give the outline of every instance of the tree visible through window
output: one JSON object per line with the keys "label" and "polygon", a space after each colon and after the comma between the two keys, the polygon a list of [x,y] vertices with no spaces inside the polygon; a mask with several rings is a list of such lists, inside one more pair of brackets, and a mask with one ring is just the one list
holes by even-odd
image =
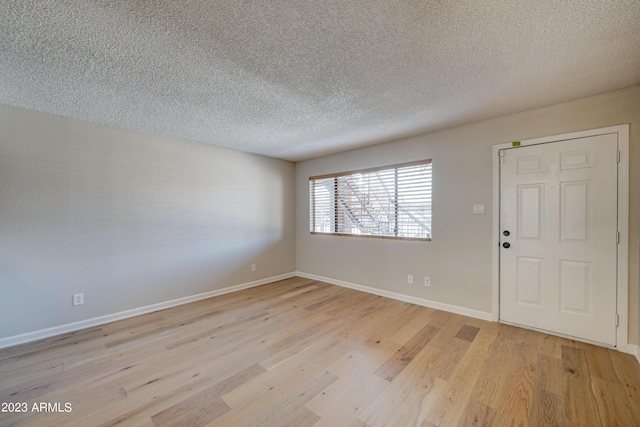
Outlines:
{"label": "tree visible through window", "polygon": [[326,175],[309,178],[310,210],[310,232],[315,233],[324,233],[431,240],[432,175],[431,160],[425,160],[370,169]]}

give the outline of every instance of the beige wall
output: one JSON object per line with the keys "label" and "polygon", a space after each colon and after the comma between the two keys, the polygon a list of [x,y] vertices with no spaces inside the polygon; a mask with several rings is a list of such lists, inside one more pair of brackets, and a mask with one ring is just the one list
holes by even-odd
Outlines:
{"label": "beige wall", "polygon": [[[0,105],[0,338],[21,334],[163,302],[295,271],[294,163],[287,162],[201,144],[148,135]],[[72,307],[72,293],[84,292],[85,305]],[[250,272],[250,263],[257,263],[257,272]]]}
{"label": "beige wall", "polygon": [[[630,123],[631,168],[629,274],[630,343],[638,344],[640,233],[640,86],[623,90],[299,163],[291,163],[190,142],[143,134],[0,105],[0,338],[84,320],[287,273],[295,270],[486,312],[491,312],[492,144]],[[308,176],[414,160],[430,157],[434,162],[434,239],[429,243],[309,235]],[[425,274],[431,277],[432,288],[406,284],[406,274],[414,274],[418,283]],[[86,301],[83,306],[71,307],[71,294],[83,291]],[[477,203],[485,203],[486,215],[472,215],[471,206]],[[258,272],[250,272],[250,263],[258,263]]]}
{"label": "beige wall", "polygon": [[[630,123],[630,191],[629,340],[633,345],[638,343],[638,308],[639,304],[638,283],[640,212],[640,86],[623,90],[435,132],[420,136],[302,162],[296,164],[297,260],[298,271],[486,312],[492,312],[492,146],[501,143]],[[422,242],[309,235],[308,176],[415,160],[433,158],[434,205],[433,212],[433,241]],[[472,205],[483,203],[487,212],[483,215],[472,215]],[[431,288],[420,285],[423,276],[431,276]],[[417,284],[406,284],[406,274],[414,274]]]}

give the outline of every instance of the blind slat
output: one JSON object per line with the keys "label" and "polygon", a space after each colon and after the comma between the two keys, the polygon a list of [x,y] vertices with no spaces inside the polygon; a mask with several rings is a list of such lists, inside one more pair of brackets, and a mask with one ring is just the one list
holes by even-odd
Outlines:
{"label": "blind slat", "polygon": [[432,172],[431,160],[379,168],[320,176],[309,180],[310,189],[310,231],[315,232],[360,235],[389,236],[408,238],[431,239]]}

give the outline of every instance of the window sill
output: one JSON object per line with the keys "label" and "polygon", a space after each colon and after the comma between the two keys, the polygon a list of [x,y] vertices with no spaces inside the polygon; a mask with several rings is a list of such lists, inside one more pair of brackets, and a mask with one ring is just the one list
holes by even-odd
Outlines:
{"label": "window sill", "polygon": [[368,238],[387,239],[394,240],[417,241],[430,241],[433,239],[431,238],[402,237],[381,235],[354,234],[342,233],[336,233],[314,232],[310,232],[311,235],[337,236],[345,237]]}

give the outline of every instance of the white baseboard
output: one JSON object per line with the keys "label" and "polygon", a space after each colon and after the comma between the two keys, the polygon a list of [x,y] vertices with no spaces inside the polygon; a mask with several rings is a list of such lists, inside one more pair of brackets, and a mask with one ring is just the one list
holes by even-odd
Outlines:
{"label": "white baseboard", "polygon": [[94,318],[17,335],[3,338],[0,338],[0,349],[34,341],[62,334],[76,331],[148,313],[184,304],[250,288],[285,279],[297,276],[294,272],[284,274],[254,281],[181,298],[137,308]]}
{"label": "white baseboard", "polygon": [[383,290],[367,286],[343,281],[298,271],[295,275],[305,278],[321,281],[343,287],[378,295],[405,302],[449,312],[488,321],[492,321],[492,313],[467,308],[411,296],[399,293]]}
{"label": "white baseboard", "polygon": [[[339,280],[297,271],[271,277],[190,296],[98,317],[9,337],[0,338],[0,349],[9,347],[84,329],[160,310],[242,290],[297,276],[320,281],[364,292],[418,305],[463,315],[488,321],[492,321],[492,313],[467,308],[429,300]],[[640,346],[629,344],[626,353],[633,354],[640,364]]]}
{"label": "white baseboard", "polygon": [[[347,288],[361,291],[423,306],[466,316],[488,321],[494,321],[491,313],[429,300],[366,286],[343,281],[327,277],[310,274],[298,271],[295,275],[301,277],[324,282]],[[625,347],[618,350],[634,355],[640,364],[640,346],[630,344]]]}
{"label": "white baseboard", "polygon": [[634,355],[640,365],[640,346],[636,345],[629,344],[628,347],[628,353]]}

